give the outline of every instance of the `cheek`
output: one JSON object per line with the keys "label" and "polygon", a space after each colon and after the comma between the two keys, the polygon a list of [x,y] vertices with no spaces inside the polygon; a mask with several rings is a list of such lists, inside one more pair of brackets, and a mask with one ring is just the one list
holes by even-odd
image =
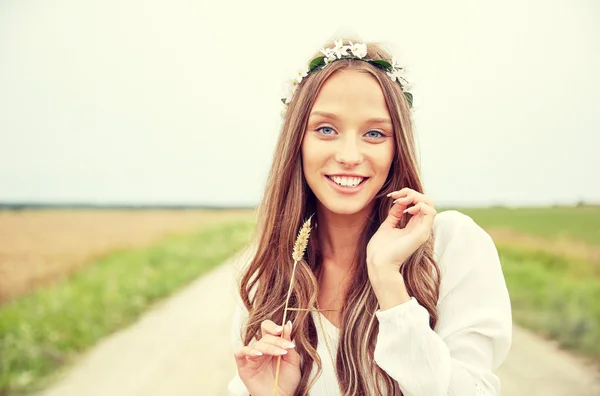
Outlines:
{"label": "cheek", "polygon": [[[301,148],[301,154],[303,163],[303,167],[305,172],[312,172],[316,171],[325,165],[326,161],[326,153],[324,153],[323,146],[319,144],[310,138],[306,138],[303,142]],[[315,175],[306,175],[311,177]]]}
{"label": "cheek", "polygon": [[306,140],[303,140],[301,146],[301,151],[300,153],[303,166],[306,166],[307,162],[309,162],[310,161],[309,154],[310,153],[309,148],[306,142]]}
{"label": "cheek", "polygon": [[377,163],[377,167],[381,174],[385,177],[387,177],[393,161],[395,152],[395,146],[391,145],[385,148],[380,154],[377,158],[378,158]]}
{"label": "cheek", "polygon": [[310,146],[306,141],[303,141],[301,148],[302,171],[303,171],[304,178],[309,182],[312,178],[312,174],[314,166],[314,161]]}

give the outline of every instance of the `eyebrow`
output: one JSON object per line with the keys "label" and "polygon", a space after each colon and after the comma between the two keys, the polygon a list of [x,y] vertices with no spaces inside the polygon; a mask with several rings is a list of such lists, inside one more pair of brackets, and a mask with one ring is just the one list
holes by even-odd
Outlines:
{"label": "eyebrow", "polygon": [[[339,117],[332,113],[325,112],[319,111],[315,111],[311,112],[310,117],[315,116],[321,116],[323,117],[333,119],[338,121]],[[392,123],[390,119],[388,118],[384,118],[376,117],[370,119],[365,122],[370,123],[386,123],[391,125]]]}

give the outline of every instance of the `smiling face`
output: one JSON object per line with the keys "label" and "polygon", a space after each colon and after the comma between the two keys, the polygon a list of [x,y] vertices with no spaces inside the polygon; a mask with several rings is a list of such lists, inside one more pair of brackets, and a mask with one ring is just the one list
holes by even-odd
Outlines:
{"label": "smiling face", "polygon": [[337,214],[354,214],[369,208],[374,198],[386,181],[395,152],[394,133],[382,90],[376,79],[367,73],[351,69],[345,69],[330,76],[320,90],[310,114],[301,149],[304,177],[318,200],[318,204],[321,208]]}

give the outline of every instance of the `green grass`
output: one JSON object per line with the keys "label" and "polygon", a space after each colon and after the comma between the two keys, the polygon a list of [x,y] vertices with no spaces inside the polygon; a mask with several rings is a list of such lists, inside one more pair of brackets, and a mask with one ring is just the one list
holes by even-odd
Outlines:
{"label": "green grass", "polygon": [[600,246],[600,206],[578,207],[534,208],[520,208],[516,209],[506,208],[487,208],[457,209],[470,216],[483,227],[507,227],[525,233],[550,239],[564,238],[583,242],[596,247]]}
{"label": "green grass", "polygon": [[113,252],[67,279],[0,307],[0,395],[19,394],[42,387],[63,367],[74,361],[77,356],[105,336],[131,323],[152,305],[219,264],[245,246],[249,241],[254,225],[250,220],[225,223],[205,229],[193,235],[171,237],[152,247],[139,250]]}
{"label": "green grass", "polygon": [[519,324],[558,341],[564,347],[569,348],[596,359],[600,358],[600,279],[598,275],[590,276],[590,272],[594,271],[587,263],[575,261],[571,259],[541,252],[535,252],[504,246],[498,246],[504,273],[511,298],[514,320]]}

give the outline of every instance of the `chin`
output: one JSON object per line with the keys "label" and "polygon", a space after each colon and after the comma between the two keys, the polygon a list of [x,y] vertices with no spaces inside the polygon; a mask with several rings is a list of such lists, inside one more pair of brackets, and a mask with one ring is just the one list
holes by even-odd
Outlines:
{"label": "chin", "polygon": [[345,215],[350,215],[358,213],[364,210],[368,203],[360,201],[361,202],[343,202],[339,199],[335,201],[331,200],[322,202],[322,206],[331,212],[336,214]]}
{"label": "chin", "polygon": [[[324,209],[332,213],[342,215],[353,215],[364,211],[372,204],[377,192],[373,187],[372,180],[369,179],[365,189],[362,190],[353,195],[339,194],[341,193],[333,191],[326,181],[326,186],[324,187],[318,183],[313,184],[309,183],[309,186],[312,190],[320,206]],[[318,188],[312,189],[313,186]]]}

